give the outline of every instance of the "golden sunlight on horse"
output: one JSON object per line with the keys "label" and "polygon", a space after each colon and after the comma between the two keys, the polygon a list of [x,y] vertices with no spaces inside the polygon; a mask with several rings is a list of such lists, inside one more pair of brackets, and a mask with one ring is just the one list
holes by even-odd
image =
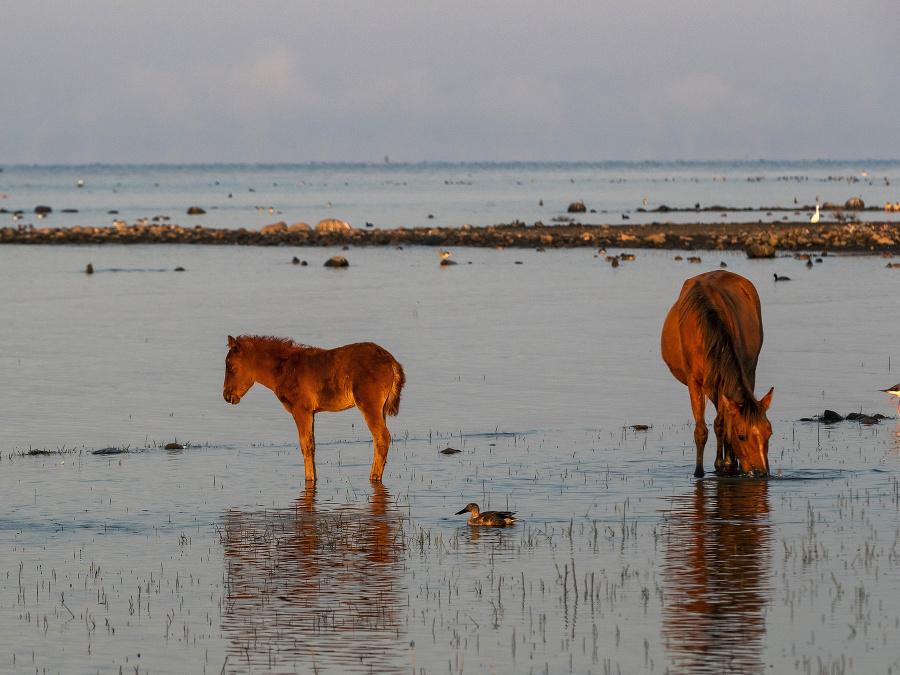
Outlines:
{"label": "golden sunlight on horse", "polygon": [[703,454],[708,435],[705,419],[706,400],[712,401],[717,411],[714,426],[717,442],[716,471],[720,473],[748,472],[756,477],[769,475],[768,444],[772,431],[766,414],[772,399],[773,389],[759,401],[754,396],[756,366],[763,339],[760,301],[755,288],[747,279],[726,271],[717,270],[688,279],[684,284],[679,298],[666,317],[662,334],[662,356],[674,376],[688,387],[695,424],[696,464],[694,476],[704,476]]}
{"label": "golden sunlight on horse", "polygon": [[328,350],[298,344],[289,339],[259,336],[229,337],[223,395],[226,401],[236,405],[254,383],[258,382],[273,391],[295,420],[305,465],[306,481],[316,481],[315,458],[314,415],[319,412],[338,412],[356,406],[360,410],[373,436],[374,458],[369,480],[381,481],[391,440],[385,417],[397,415],[405,379],[403,368],[388,351],[373,343],[356,343]]}

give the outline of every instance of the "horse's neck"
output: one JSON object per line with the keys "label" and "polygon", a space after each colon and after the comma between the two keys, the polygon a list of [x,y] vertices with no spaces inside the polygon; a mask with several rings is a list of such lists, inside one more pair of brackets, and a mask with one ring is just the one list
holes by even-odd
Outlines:
{"label": "horse's neck", "polygon": [[253,356],[253,364],[254,378],[256,382],[274,391],[285,360],[288,355],[261,347],[255,350]]}
{"label": "horse's neck", "polygon": [[742,403],[748,400],[755,400],[755,396],[746,373],[742,366],[738,372],[729,376],[724,373],[720,373],[722,391],[728,398],[737,403]]}

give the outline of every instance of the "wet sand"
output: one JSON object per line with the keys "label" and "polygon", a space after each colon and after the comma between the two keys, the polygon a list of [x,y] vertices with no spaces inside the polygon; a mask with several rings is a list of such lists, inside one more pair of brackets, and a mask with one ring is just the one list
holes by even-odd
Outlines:
{"label": "wet sand", "polygon": [[438,227],[350,229],[334,232],[283,229],[276,231],[218,229],[199,226],[188,227],[172,224],[155,224],[108,227],[37,228],[30,225],[0,229],[0,244],[148,244],[152,243],[269,246],[388,246],[413,245],[538,248],[605,247],[749,251],[761,247],[758,257],[771,257],[775,251],[822,250],[837,252],[900,252],[900,222],[836,222],[811,224],[807,221],[673,224],[621,225],[569,223],[557,225],[530,225],[520,222],[484,227]]}

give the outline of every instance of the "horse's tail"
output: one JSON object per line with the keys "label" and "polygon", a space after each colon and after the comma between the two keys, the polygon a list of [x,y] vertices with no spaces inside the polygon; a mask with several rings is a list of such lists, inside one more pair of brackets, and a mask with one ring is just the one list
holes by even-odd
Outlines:
{"label": "horse's tail", "polygon": [[384,404],[383,409],[385,416],[395,416],[398,414],[402,390],[405,384],[405,374],[402,365],[392,358],[393,381],[392,385]]}

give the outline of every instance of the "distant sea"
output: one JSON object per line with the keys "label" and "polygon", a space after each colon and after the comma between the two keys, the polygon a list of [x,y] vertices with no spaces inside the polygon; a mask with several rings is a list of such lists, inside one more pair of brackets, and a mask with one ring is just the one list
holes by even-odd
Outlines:
{"label": "distant sea", "polygon": [[[435,227],[486,226],[518,220],[529,224],[562,222],[570,203],[583,201],[588,211],[577,218],[585,224],[668,222],[676,223],[720,221],[720,212],[664,213],[652,212],[662,206],[681,209],[714,207],[797,210],[826,202],[842,204],[852,197],[862,198],[867,207],[900,202],[900,160],[799,161],[531,163],[495,163],[200,165],[0,165],[0,227],[32,223],[35,227],[108,226],[117,221],[135,222],[164,215],[181,226],[258,229],[274,222],[314,224],[329,217],[345,221],[355,228]],[[39,221],[33,210],[39,205],[52,207],[52,212]],[[900,215],[879,213],[863,219],[898,220]],[[207,212],[197,216],[186,215],[188,207],[199,206]]]}

